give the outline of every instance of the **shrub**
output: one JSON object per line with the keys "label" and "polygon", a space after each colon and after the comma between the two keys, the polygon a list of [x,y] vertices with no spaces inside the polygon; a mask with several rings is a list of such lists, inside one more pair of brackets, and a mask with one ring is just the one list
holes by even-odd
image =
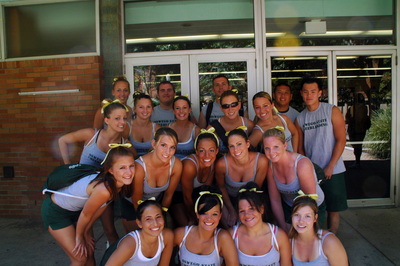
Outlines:
{"label": "shrub", "polygon": [[368,143],[366,146],[370,148],[371,154],[379,158],[384,159],[390,158],[391,142],[391,124],[392,120],[391,111],[391,106],[389,105],[387,109],[382,109],[372,112],[371,121],[371,125],[370,129],[366,133],[365,141],[378,142],[380,143]]}

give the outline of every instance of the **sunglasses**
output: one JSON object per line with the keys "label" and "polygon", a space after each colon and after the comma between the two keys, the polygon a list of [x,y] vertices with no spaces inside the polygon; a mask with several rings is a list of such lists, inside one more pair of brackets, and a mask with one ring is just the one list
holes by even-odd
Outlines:
{"label": "sunglasses", "polygon": [[231,107],[233,108],[238,106],[239,104],[239,102],[237,101],[235,102],[230,103],[232,104],[223,104],[221,105],[222,109],[229,109],[227,108]]}

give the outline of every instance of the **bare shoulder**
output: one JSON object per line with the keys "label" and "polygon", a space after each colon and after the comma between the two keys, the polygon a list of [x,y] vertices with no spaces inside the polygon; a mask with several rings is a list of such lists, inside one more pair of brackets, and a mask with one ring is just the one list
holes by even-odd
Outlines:
{"label": "bare shoulder", "polygon": [[175,163],[174,161],[173,171],[176,171],[181,172],[182,168],[182,164],[183,165],[181,160],[179,158],[175,157]]}
{"label": "bare shoulder", "polygon": [[178,227],[180,228],[176,228],[173,233],[174,237],[174,243],[175,245],[179,245],[182,241],[185,233],[185,227]]}
{"label": "bare shoulder", "polygon": [[262,163],[263,164],[268,163],[268,160],[266,156],[264,155],[266,154],[260,153],[259,152],[258,164]]}
{"label": "bare shoulder", "polygon": [[227,239],[232,240],[232,236],[231,235],[228,231],[224,229],[220,229],[219,233],[218,234],[218,240],[226,241],[229,240]]}
{"label": "bare shoulder", "polygon": [[324,238],[323,247],[324,253],[326,250],[326,253],[333,252],[337,252],[337,250],[343,248],[343,246],[341,242],[336,236],[336,235],[326,230],[323,230],[323,232],[321,238]]}
{"label": "bare shoulder", "polygon": [[309,170],[314,170],[313,164],[312,163],[310,159],[306,157],[304,157],[300,159],[297,164],[298,170],[298,172]]}
{"label": "bare shoulder", "polygon": [[174,233],[171,229],[167,228],[164,228],[162,232],[163,238],[164,238],[164,242],[171,242],[172,244],[174,237]]}

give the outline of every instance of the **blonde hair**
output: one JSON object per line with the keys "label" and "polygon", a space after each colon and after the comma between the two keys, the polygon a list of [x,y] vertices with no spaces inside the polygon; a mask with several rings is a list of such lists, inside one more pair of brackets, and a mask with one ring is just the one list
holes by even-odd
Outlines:
{"label": "blonde hair", "polygon": [[172,138],[175,143],[176,146],[178,142],[178,137],[176,132],[172,129],[168,127],[160,127],[156,132],[154,138],[154,139],[157,144],[163,135],[168,136]]}
{"label": "blonde hair", "polygon": [[285,131],[284,133],[284,128],[280,126],[276,126],[276,127],[271,128],[267,130],[263,133],[263,140],[268,137],[275,137],[280,140],[284,145],[286,141]]}

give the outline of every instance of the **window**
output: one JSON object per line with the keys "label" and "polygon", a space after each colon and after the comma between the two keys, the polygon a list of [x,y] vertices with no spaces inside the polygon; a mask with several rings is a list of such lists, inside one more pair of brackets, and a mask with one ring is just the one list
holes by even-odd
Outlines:
{"label": "window", "polygon": [[394,0],[337,0],[333,1],[329,0],[307,0],[291,1],[265,0],[266,31],[267,47],[302,46],[345,45],[371,45],[394,44],[395,36],[394,31],[395,27],[394,4]]}
{"label": "window", "polygon": [[6,58],[11,58],[52,55],[85,53],[96,52],[96,0],[81,1],[52,3],[15,6],[4,6],[5,22],[6,52]]}
{"label": "window", "polygon": [[253,6],[252,1],[244,0],[189,0],[185,1],[179,0],[168,0],[164,1],[149,1],[131,2],[125,3],[125,31],[126,53],[139,52],[199,49],[226,48],[254,47],[254,29]]}

